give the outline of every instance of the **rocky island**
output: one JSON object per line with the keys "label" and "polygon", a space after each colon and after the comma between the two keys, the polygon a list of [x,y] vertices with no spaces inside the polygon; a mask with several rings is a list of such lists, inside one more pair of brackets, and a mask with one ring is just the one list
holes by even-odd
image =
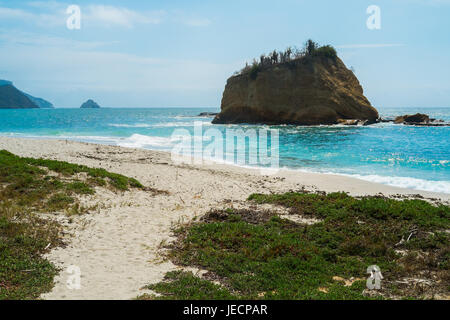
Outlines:
{"label": "rocky island", "polygon": [[101,107],[96,103],[96,102],[91,99],[88,100],[82,104],[80,108],[87,109],[97,109]]}
{"label": "rocky island", "polygon": [[0,80],[0,109],[22,109],[45,108],[53,108],[53,105],[49,102],[41,98],[37,98],[30,95],[21,91],[14,86],[13,82],[6,80]]}
{"label": "rocky island", "polygon": [[228,79],[221,103],[221,111],[213,120],[214,124],[239,123],[286,124],[303,125],[358,124],[368,124],[376,122],[379,117],[377,110],[373,107],[363,93],[363,89],[355,75],[338,57],[334,48],[330,46],[319,47],[315,42],[309,39],[303,50],[294,50],[289,48],[284,52],[273,52],[268,56],[262,55],[259,61],[254,60],[252,66],[247,65],[243,70]]}

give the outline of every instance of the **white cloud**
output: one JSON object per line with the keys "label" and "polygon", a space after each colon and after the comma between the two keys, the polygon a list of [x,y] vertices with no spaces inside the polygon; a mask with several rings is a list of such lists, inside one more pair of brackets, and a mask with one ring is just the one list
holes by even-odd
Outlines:
{"label": "white cloud", "polygon": [[[107,5],[92,4],[85,6],[81,6],[82,27],[112,27],[133,28],[139,25],[152,25],[159,24],[166,20],[170,20],[175,23],[183,24],[192,27],[207,27],[212,23],[210,19],[202,17],[193,17],[187,16],[184,12],[176,11],[168,14],[164,10],[142,11],[142,12],[123,7]],[[0,20],[20,20],[26,23],[32,23],[42,27],[47,27],[64,26],[68,16],[66,12],[69,3],[65,3],[53,1],[32,1],[27,3],[29,10],[21,9],[16,9],[5,7],[0,7]]]}
{"label": "white cloud", "polygon": [[170,12],[170,16],[171,20],[173,23],[185,25],[191,27],[206,27],[212,24],[212,22],[209,18],[193,15],[192,15],[184,11],[179,10],[175,10]]}
{"label": "white cloud", "polygon": [[225,84],[225,80],[238,66],[231,64],[222,64],[205,61],[148,57],[132,54],[107,51],[104,43],[81,42],[60,38],[28,34],[0,32],[0,40],[7,38],[6,42],[0,41],[0,61],[2,61],[2,72],[5,78],[13,81],[19,86],[25,88],[36,95],[44,96],[59,106],[77,106],[81,96],[92,97],[101,96],[109,106],[154,106],[196,104],[205,104],[218,98]]}
{"label": "white cloud", "polygon": [[206,18],[198,18],[196,19],[186,19],[184,23],[189,26],[196,27],[205,27],[210,25],[212,21]]}
{"label": "white cloud", "polygon": [[[81,7],[82,19],[82,24],[87,23],[88,26],[112,27],[116,26],[121,27],[132,28],[137,25],[144,24],[158,24],[162,22],[166,12],[161,10],[157,11],[147,11],[141,13],[127,8],[104,5],[89,5],[85,7]],[[39,26],[46,26],[50,27],[59,26],[64,26],[68,16],[65,9],[70,5],[53,1],[35,1],[27,3],[31,10],[7,8],[9,7],[0,7],[0,20],[19,20],[30,23],[33,23]]]}
{"label": "white cloud", "polygon": [[419,0],[422,2],[426,4],[436,5],[445,4],[450,4],[450,0]]}
{"label": "white cloud", "polygon": [[157,24],[161,23],[164,15],[164,11],[153,11],[141,13],[125,8],[111,6],[99,5],[89,5],[85,14],[85,16],[89,23],[98,24],[106,26],[119,26],[131,28],[138,24]]}
{"label": "white cloud", "polygon": [[335,47],[341,49],[354,48],[375,48],[394,47],[398,47],[405,46],[402,44],[348,44],[344,45],[338,45]]}
{"label": "white cloud", "polygon": [[14,9],[6,7],[0,7],[0,19],[4,21],[13,20],[20,20],[24,22],[29,23],[35,24],[39,26],[47,26],[52,27],[65,24],[66,16],[63,15],[63,12],[53,11],[49,13],[36,13],[20,9]]}
{"label": "white cloud", "polygon": [[20,9],[13,9],[4,7],[0,7],[0,19],[27,19],[34,16],[30,13]]}
{"label": "white cloud", "polygon": [[398,0],[396,1],[402,2],[406,5],[413,3],[425,5],[434,6],[438,7],[442,5],[444,6],[450,4],[450,0]]}
{"label": "white cloud", "polygon": [[27,3],[28,6],[36,8],[45,9],[56,10],[60,10],[65,8],[69,5],[60,2],[54,1],[31,1]]}
{"label": "white cloud", "polygon": [[117,43],[117,42],[86,41],[79,41],[60,37],[37,34],[25,32],[17,31],[7,31],[0,29],[0,41],[3,41],[7,43],[7,45],[22,46],[52,47],[57,47],[69,49],[86,50],[98,48]]}

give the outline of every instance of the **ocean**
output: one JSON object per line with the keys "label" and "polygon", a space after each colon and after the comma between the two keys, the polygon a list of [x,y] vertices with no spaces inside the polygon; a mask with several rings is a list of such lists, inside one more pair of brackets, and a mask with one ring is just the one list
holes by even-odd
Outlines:
{"label": "ocean", "polygon": [[[52,109],[0,110],[0,136],[17,137],[28,137],[44,139],[63,139],[165,151],[171,151],[177,142],[172,136],[176,129],[185,129],[194,135],[193,124],[200,121],[204,130],[215,128],[224,133],[227,129],[277,129],[279,133],[279,166],[286,169],[326,173],[332,173],[351,176],[361,179],[399,187],[438,192],[450,193],[450,127],[418,127],[383,123],[370,126],[316,126],[310,127],[246,125],[211,125],[212,118],[198,117],[199,112],[218,112],[218,108],[125,108],[73,109],[60,108]],[[450,108],[388,108],[379,110],[382,117],[388,117],[419,112],[429,114],[430,117],[450,121]],[[248,143],[240,147],[249,149]]]}

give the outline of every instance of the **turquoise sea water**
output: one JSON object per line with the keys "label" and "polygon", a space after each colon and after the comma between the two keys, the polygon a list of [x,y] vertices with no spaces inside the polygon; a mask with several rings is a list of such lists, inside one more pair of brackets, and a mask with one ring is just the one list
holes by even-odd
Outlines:
{"label": "turquoise sea water", "polygon": [[[29,137],[48,139],[57,138],[141,148],[171,151],[176,142],[171,137],[175,130],[184,128],[192,132],[194,121],[202,121],[205,130],[215,127],[223,132],[227,129],[265,129],[270,128],[279,130],[279,149],[280,167],[318,172],[329,172],[353,176],[366,180],[397,186],[423,190],[450,193],[450,127],[420,127],[397,125],[387,123],[364,127],[325,126],[305,127],[288,126],[220,125],[210,125],[211,118],[197,117],[198,113],[205,111],[218,112],[218,108],[159,108],[137,109],[121,108],[122,109],[56,109],[0,110],[0,136]],[[434,118],[450,121],[450,108],[428,108],[424,109],[404,108],[378,110],[383,117],[419,112],[427,113]]]}

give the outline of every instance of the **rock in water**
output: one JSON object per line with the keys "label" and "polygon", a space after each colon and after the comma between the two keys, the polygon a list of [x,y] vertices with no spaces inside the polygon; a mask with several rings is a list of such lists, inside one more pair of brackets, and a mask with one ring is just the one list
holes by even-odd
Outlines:
{"label": "rock in water", "polygon": [[228,79],[222,100],[220,113],[212,122],[217,124],[234,123],[292,124],[299,125],[306,125],[335,124],[350,119],[363,121],[367,124],[375,122],[379,117],[377,111],[363,94],[363,90],[357,78],[337,56],[331,57],[316,55],[311,55],[283,63],[279,63],[264,67],[258,66],[247,72],[233,76]]}
{"label": "rock in water", "polygon": [[398,124],[404,123],[409,124],[426,124],[430,123],[430,119],[428,115],[419,113],[412,115],[407,115],[399,116],[395,118],[394,122]]}
{"label": "rock in water", "polygon": [[218,115],[218,113],[214,112],[200,112],[202,113],[198,114],[198,117],[212,117]]}
{"label": "rock in water", "polygon": [[89,99],[89,100],[82,104],[81,107],[82,108],[100,108],[100,107],[96,102],[91,99]]}

